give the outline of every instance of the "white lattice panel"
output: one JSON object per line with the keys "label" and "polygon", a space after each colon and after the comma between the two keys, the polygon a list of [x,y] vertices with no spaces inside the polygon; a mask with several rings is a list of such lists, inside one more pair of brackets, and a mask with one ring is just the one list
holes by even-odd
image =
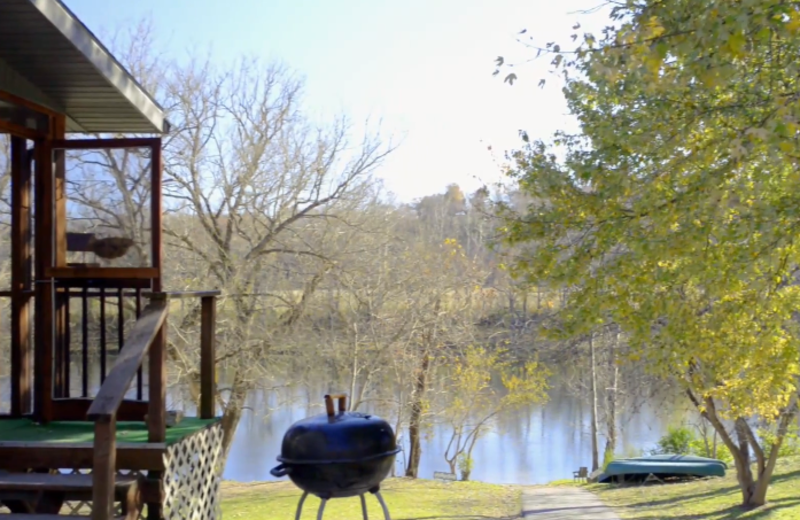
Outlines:
{"label": "white lattice panel", "polygon": [[165,495],[163,508],[165,520],[215,520],[221,517],[219,494],[222,471],[222,424],[218,422],[168,447],[165,457],[165,471],[163,481]]}

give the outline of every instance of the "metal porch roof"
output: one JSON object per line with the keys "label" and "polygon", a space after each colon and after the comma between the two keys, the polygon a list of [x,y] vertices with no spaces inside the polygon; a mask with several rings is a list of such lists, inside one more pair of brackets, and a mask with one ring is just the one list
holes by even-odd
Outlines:
{"label": "metal porch roof", "polygon": [[169,124],[164,115],[163,110],[78,18],[59,0],[0,0],[0,85],[2,85],[2,70],[4,63],[12,75],[17,74],[16,88],[9,92],[67,115],[67,131],[94,133],[164,133],[169,131]]}

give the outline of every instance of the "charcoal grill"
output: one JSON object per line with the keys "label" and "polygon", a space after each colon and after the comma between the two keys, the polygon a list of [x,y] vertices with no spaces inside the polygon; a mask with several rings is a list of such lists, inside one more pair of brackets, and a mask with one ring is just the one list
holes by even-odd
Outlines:
{"label": "charcoal grill", "polygon": [[[300,519],[303,505],[308,495],[312,494],[322,499],[316,519],[321,520],[328,499],[359,496],[364,520],[368,520],[365,494],[374,494],[382,508],[385,520],[390,520],[389,511],[380,493],[380,484],[388,475],[400,449],[397,445],[394,433],[389,423],[375,415],[346,411],[346,395],[325,395],[326,413],[300,420],[292,425],[283,436],[280,456],[276,459],[281,463],[269,472],[277,478],[288,476],[303,492],[297,507],[296,520]],[[338,410],[334,408],[334,400],[338,401]]]}

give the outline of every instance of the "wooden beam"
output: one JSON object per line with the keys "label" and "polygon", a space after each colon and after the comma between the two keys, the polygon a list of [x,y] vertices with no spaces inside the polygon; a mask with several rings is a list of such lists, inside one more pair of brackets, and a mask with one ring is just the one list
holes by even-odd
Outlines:
{"label": "wooden beam", "polygon": [[[56,283],[59,288],[98,289],[102,288],[107,289],[135,289],[150,290],[152,286],[152,278],[142,279],[114,278],[57,278]],[[93,292],[88,296],[98,296],[98,292]],[[75,290],[71,294],[76,295]]]}
{"label": "wooden beam", "polygon": [[45,274],[53,259],[52,236],[53,230],[53,195],[52,150],[48,139],[36,141],[35,150],[36,157],[35,180],[35,208],[36,212],[35,227],[35,277],[37,281],[35,303],[35,320],[36,324],[34,366],[34,414],[39,421],[46,422],[52,421],[53,375],[53,350],[54,328],[53,289],[52,280],[47,280]]}
{"label": "wooden beam", "polygon": [[32,140],[42,139],[47,134],[2,120],[0,120],[0,133],[7,133],[13,136],[21,137]]}
{"label": "wooden beam", "polygon": [[45,271],[44,276],[48,278],[63,279],[152,279],[158,277],[159,273],[158,269],[150,267],[51,267]]}
{"label": "wooden beam", "polygon": [[[59,267],[66,267],[67,249],[66,237],[67,219],[66,166],[65,151],[60,149],[53,149],[52,153],[53,167],[53,245],[54,249],[52,266]],[[55,294],[54,338],[55,358],[54,377],[54,396],[61,398],[69,396],[69,355],[68,332],[69,321],[68,310],[68,298],[59,292]],[[61,140],[65,139],[66,121],[65,115],[56,114],[50,117],[51,125],[51,136],[53,140]]]}
{"label": "wooden beam", "polygon": [[149,357],[149,379],[148,400],[149,404],[148,419],[148,442],[164,442],[166,435],[166,352],[167,324],[165,320],[153,344]]}
{"label": "wooden beam", "polygon": [[161,292],[145,291],[142,294],[143,297],[155,300],[166,299],[178,299],[197,298],[214,297],[222,295],[220,290],[207,290],[205,291],[163,291]]}
{"label": "wooden beam", "polygon": [[216,413],[215,409],[216,387],[215,383],[216,377],[215,373],[216,359],[215,349],[216,317],[216,296],[206,296],[201,299],[201,349],[200,372],[201,385],[200,408],[200,416],[203,420],[215,417]]}
{"label": "wooden beam", "polygon": [[[157,341],[168,313],[166,302],[152,302],[146,306],[124,343],[123,347],[118,356],[114,366],[108,374],[87,413],[87,419],[95,421],[112,421],[148,351]],[[157,345],[152,348],[157,349]]]}
{"label": "wooden beam", "polygon": [[[54,216],[53,220],[54,228],[54,267],[66,267],[67,245],[66,231],[67,227],[67,200],[66,177],[66,160],[64,150],[53,148],[54,189]],[[52,118],[52,138],[54,142],[65,140],[66,120],[64,115],[58,114]]]}
{"label": "wooden beam", "polygon": [[[89,442],[75,443],[56,443],[5,441],[0,441],[0,469],[11,471],[17,471],[35,468],[62,468],[91,469],[93,462],[93,443]],[[163,457],[166,451],[166,445],[162,443],[117,443],[117,452],[116,469],[143,470],[161,471],[165,469]]]}
{"label": "wooden beam", "polygon": [[[166,438],[166,370],[167,322],[165,321],[152,348],[149,356],[148,393],[149,408],[147,425],[149,442],[164,442]],[[147,504],[147,520],[159,520],[163,518],[163,501],[156,502],[150,501],[145,503]],[[148,471],[147,480],[152,483],[160,482],[163,477],[163,472]]]}
{"label": "wooden beam", "polygon": [[161,283],[163,254],[162,243],[163,239],[162,234],[162,217],[163,213],[162,194],[162,152],[159,138],[159,146],[152,148],[151,165],[151,262],[152,267],[158,270],[158,274],[154,281],[152,291],[157,292],[163,291]]}
{"label": "wooden beam", "polygon": [[5,91],[0,90],[0,99],[7,101],[18,106],[26,108],[52,117],[62,115],[58,112],[41,105],[35,103],[29,100]]}
{"label": "wooden beam", "polygon": [[57,149],[93,150],[110,149],[139,148],[161,149],[161,138],[112,138],[110,139],[81,139],[59,140],[53,141],[53,147]]}
{"label": "wooden beam", "polygon": [[11,399],[11,415],[20,416],[31,412],[31,385],[32,381],[31,362],[30,294],[31,284],[31,197],[32,193],[31,168],[26,139],[18,137],[11,137],[11,182],[12,186],[11,219],[11,369],[12,378]]}
{"label": "wooden beam", "polygon": [[[150,407],[148,418],[148,441],[153,442],[164,442],[166,433],[166,361],[167,339],[167,323],[165,322],[162,326],[149,357],[149,385],[148,396]],[[162,291],[162,264],[163,258],[162,239],[162,217],[163,213],[162,196],[162,154],[160,138],[158,144],[152,148],[151,156],[151,266],[158,270],[158,276],[153,279],[152,291],[157,293]],[[163,517],[163,502],[147,502],[148,520],[157,520]],[[148,472],[148,480],[161,480],[162,476],[159,472]]]}
{"label": "wooden beam", "polygon": [[94,453],[94,459],[92,469],[92,520],[108,520],[114,517],[114,500],[116,457],[116,421],[113,415],[107,420],[95,422]]}

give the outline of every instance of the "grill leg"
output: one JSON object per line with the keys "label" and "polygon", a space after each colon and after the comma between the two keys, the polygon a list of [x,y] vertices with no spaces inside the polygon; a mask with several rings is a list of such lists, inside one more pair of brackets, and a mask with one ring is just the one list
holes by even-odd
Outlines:
{"label": "grill leg", "polygon": [[324,511],[327,501],[327,499],[322,499],[319,507],[317,516],[317,520],[322,520],[323,515]]}
{"label": "grill leg", "polygon": [[377,491],[374,493],[378,500],[382,508],[384,515],[384,519],[387,520],[391,520],[390,516],[389,511],[384,501],[380,492],[381,491]]}
{"label": "grill leg", "polygon": [[368,515],[366,502],[365,497],[362,493],[359,497],[360,499],[362,512],[363,520],[368,520]]}
{"label": "grill leg", "polygon": [[295,520],[300,520],[302,511],[302,509],[304,502],[308,495],[307,491],[302,494],[302,495],[299,501],[296,512]]}

